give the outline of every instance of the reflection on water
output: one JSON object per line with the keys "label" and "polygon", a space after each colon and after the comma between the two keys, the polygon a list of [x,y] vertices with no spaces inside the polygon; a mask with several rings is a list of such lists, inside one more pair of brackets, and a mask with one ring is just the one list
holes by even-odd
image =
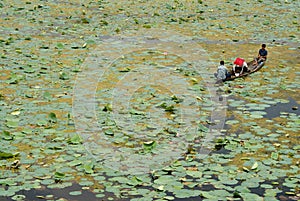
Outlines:
{"label": "reflection on water", "polygon": [[[100,200],[100,199],[96,197],[94,193],[89,190],[83,190],[81,186],[74,182],[72,186],[60,189],[54,189],[46,188],[45,186],[40,189],[22,190],[15,194],[18,195],[23,195],[27,197],[24,199],[19,199],[22,200],[26,200],[30,201],[35,200],[59,200],[57,199],[64,200],[72,201],[83,200]],[[7,201],[16,200],[11,198],[6,197],[0,197],[0,201]],[[73,196],[68,193],[75,191],[80,191],[82,195],[79,195]]]}
{"label": "reflection on water", "polygon": [[288,98],[289,102],[287,103],[278,103],[268,108],[267,107],[265,111],[267,114],[263,117],[267,118],[272,119],[280,116],[282,112],[283,113],[295,113],[296,115],[300,115],[300,111],[299,108],[300,104],[297,103],[294,99],[290,98]]}

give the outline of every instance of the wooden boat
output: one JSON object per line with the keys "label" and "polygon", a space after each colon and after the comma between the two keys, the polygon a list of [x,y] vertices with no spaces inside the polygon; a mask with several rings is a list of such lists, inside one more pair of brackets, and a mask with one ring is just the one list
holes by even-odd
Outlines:
{"label": "wooden boat", "polygon": [[237,69],[237,74],[234,74],[232,71],[232,76],[225,79],[225,81],[228,81],[233,80],[237,78],[245,77],[252,73],[253,73],[259,70],[264,66],[265,62],[266,61],[262,62],[258,63],[260,64],[253,65],[255,64],[255,60],[252,61],[248,63],[247,62],[248,67],[248,71],[246,72],[242,72],[242,73],[241,75]]}

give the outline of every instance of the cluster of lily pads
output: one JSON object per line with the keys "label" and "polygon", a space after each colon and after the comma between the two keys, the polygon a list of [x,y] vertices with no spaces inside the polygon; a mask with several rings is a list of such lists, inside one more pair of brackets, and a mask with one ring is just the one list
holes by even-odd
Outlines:
{"label": "cluster of lily pads", "polygon": [[[0,175],[0,200],[15,200],[43,199],[50,200],[84,200],[88,197],[95,200],[294,200],[300,199],[299,166],[300,151],[299,140],[299,79],[299,35],[299,2],[272,0],[239,2],[232,0],[226,2],[206,1],[151,1],[79,1],[65,2],[51,1],[43,2],[34,0],[25,2],[13,1],[0,1],[1,18],[0,39]],[[161,155],[177,140],[182,140],[179,157],[157,165],[150,161],[151,167],[148,172],[127,173],[119,168],[108,166],[98,153],[104,153],[100,149],[90,154],[80,130],[76,130],[72,109],[73,88],[77,76],[81,75],[85,58],[93,53],[93,49],[108,38],[122,38],[123,33],[130,35],[145,33],[153,28],[170,29],[187,36],[206,49],[209,57],[217,67],[220,57],[224,57],[228,66],[235,54],[243,54],[249,57],[256,53],[261,41],[267,40],[270,55],[266,66],[260,71],[246,78],[218,85],[210,85],[219,91],[220,99],[227,101],[227,115],[222,133],[204,146],[203,141],[209,133],[209,129],[214,123],[211,119],[212,110],[216,109],[206,82],[214,80],[211,69],[200,61],[197,66],[202,66],[203,75],[193,71],[188,62],[175,55],[145,50],[130,53],[115,61],[99,82],[96,95],[97,104],[96,113],[98,124],[102,126],[104,133],[97,133],[100,145],[102,140],[108,141],[115,150],[136,156]],[[187,92],[195,97],[175,95],[167,87],[142,84],[130,97],[126,112],[116,109],[111,96],[117,82],[128,75],[145,76],[141,70],[146,68],[159,72],[167,67],[170,76],[187,83]],[[179,112],[186,109],[198,118],[188,123],[195,129],[181,129],[186,121],[192,118]],[[199,152],[206,148],[210,153],[205,157]],[[134,171],[136,163],[131,164],[121,161]],[[125,87],[134,87],[129,84]]]}

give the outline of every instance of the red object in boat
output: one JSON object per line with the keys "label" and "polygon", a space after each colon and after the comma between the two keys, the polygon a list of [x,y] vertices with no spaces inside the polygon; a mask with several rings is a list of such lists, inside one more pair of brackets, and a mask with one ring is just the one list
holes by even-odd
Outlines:
{"label": "red object in boat", "polygon": [[234,64],[235,64],[239,66],[243,66],[243,64],[245,60],[241,58],[236,58],[236,61],[235,59]]}

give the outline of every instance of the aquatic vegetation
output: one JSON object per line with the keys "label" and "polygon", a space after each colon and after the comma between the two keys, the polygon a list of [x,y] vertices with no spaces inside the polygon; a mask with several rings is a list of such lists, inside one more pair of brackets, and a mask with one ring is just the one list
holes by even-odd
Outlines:
{"label": "aquatic vegetation", "polygon": [[[299,84],[299,1],[293,1],[184,1],[51,1],[43,2],[34,0],[25,2],[13,1],[0,1],[1,18],[0,39],[0,168],[1,172],[0,187],[0,199],[15,200],[37,199],[58,200],[68,199],[85,200],[276,200],[296,200],[300,198],[299,156]],[[255,57],[262,42],[267,43],[269,55],[266,65],[259,71],[245,78],[215,86],[213,73],[221,59],[229,69],[235,57],[242,57],[249,61]],[[82,98],[78,97],[82,88]],[[78,108],[88,112],[78,112]]]}

